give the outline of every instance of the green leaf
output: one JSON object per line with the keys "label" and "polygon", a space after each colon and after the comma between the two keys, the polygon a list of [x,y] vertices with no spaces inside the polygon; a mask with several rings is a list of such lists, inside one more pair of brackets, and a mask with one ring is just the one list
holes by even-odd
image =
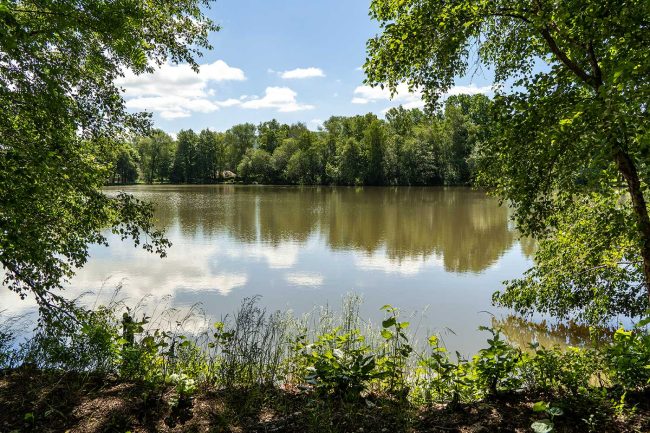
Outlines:
{"label": "green leaf", "polygon": [[554,425],[549,419],[544,419],[542,420],[536,421],[531,424],[531,427],[535,433],[548,433],[553,431]]}
{"label": "green leaf", "polygon": [[533,408],[532,408],[534,412],[543,412],[548,410],[549,406],[548,402],[540,401],[535,403],[534,402]]}

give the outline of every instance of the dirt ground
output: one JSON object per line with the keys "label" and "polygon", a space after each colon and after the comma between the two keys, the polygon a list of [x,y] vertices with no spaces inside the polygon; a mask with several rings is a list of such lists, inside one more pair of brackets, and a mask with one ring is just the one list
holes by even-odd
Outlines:
{"label": "dirt ground", "polygon": [[[532,404],[541,398],[517,394],[472,404],[463,404],[451,409],[444,406],[414,407],[408,404],[371,395],[353,404],[320,398],[307,391],[294,389],[230,390],[203,389],[190,401],[173,406],[171,402],[174,394],[172,389],[152,390],[141,384],[120,382],[114,379],[75,374],[48,373],[21,369],[0,373],[0,433],[19,432],[117,432],[121,433],[168,432],[296,432],[356,432],[360,433],[425,432],[532,432],[531,422],[542,417],[532,412]],[[556,419],[555,432],[650,432],[650,393],[628,396],[629,411],[617,416],[609,404],[606,408],[588,402],[564,403],[564,415]]]}

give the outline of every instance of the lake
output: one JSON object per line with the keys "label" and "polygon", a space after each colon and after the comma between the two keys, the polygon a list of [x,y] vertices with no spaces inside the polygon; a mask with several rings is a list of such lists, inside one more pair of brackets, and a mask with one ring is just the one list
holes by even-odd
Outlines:
{"label": "lake", "polygon": [[[502,281],[520,276],[531,265],[532,241],[519,241],[517,232],[509,220],[509,210],[482,192],[464,188],[406,187],[294,187],[215,185],[211,186],[139,185],[130,187],[106,188],[109,192],[124,190],[143,200],[153,203],[158,226],[164,229],[173,244],[164,260],[109,235],[110,247],[92,246],[90,260],[71,282],[68,290],[71,296],[86,290],[109,292],[122,283],[121,296],[133,301],[152,294],[153,301],[167,297],[172,305],[181,307],[199,303],[209,316],[217,318],[236,309],[244,297],[261,295],[260,304],[270,309],[290,309],[299,314],[325,304],[338,307],[344,294],[352,292],[363,296],[362,315],[377,323],[384,315],[378,310],[384,303],[399,307],[422,338],[432,332],[441,332],[449,347],[469,354],[481,347],[487,335],[476,328],[507,316],[507,312],[491,306],[491,294],[500,287]],[[531,333],[520,326],[511,332],[525,339]]]}

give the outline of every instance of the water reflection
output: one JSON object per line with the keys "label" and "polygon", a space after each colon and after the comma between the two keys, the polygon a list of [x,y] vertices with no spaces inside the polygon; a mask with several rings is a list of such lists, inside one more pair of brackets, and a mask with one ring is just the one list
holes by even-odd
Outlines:
{"label": "water reflection", "polygon": [[[422,336],[452,328],[446,341],[450,348],[469,355],[484,346],[485,334],[476,330],[481,325],[490,325],[490,316],[480,312],[487,310],[497,315],[504,313],[491,306],[491,294],[500,287],[502,281],[519,276],[531,264],[527,254],[535,245],[520,242],[508,219],[508,210],[482,193],[464,188],[366,188],[206,186],[130,186],[127,191],[155,205],[157,222],[174,244],[163,260],[109,235],[110,247],[93,246],[89,262],[71,281],[66,293],[71,298],[86,290],[111,292],[121,281],[123,296],[136,301],[144,296],[160,299],[170,296],[173,306],[182,307],[200,303],[208,315],[219,317],[236,309],[244,297],[262,295],[262,304],[270,310],[290,308],[299,315],[321,305],[339,305],[341,297],[351,291],[363,296],[362,316],[376,323],[382,320],[381,305],[392,304],[402,309]],[[0,294],[0,305],[18,313],[27,305],[7,290]]]}
{"label": "water reflection", "polygon": [[[523,349],[527,349],[531,343],[537,343],[542,347],[549,348],[556,345],[584,347],[592,344],[597,341],[596,334],[591,334],[589,327],[571,322],[567,323],[550,323],[546,321],[529,321],[520,317],[512,315],[509,315],[501,319],[493,318],[492,323],[493,327],[502,329],[504,334],[510,342]],[[611,330],[603,328],[598,330],[600,334],[597,336],[605,341],[607,336],[611,336]]]}
{"label": "water reflection", "polygon": [[438,257],[448,272],[480,272],[495,263],[514,243],[516,235],[508,223],[507,209],[480,192],[462,188],[296,188],[274,187],[216,186],[179,187],[163,186],[133,189],[140,197],[153,202],[157,210],[158,223],[167,230],[179,230],[184,237],[209,236],[225,233],[240,242],[249,243],[262,242],[276,247],[285,241],[302,244],[315,234],[322,238],[330,249],[346,251],[353,250],[363,252],[370,258],[380,250],[384,250],[389,260],[396,263],[417,259]]}

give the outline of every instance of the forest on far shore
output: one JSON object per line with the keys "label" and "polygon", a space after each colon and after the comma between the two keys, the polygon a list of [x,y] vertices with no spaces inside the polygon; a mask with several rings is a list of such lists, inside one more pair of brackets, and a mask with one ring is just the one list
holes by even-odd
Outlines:
{"label": "forest on far shore", "polygon": [[174,139],[163,131],[155,130],[148,136],[139,136],[125,142],[117,156],[109,183],[215,183],[229,181],[264,184],[345,185],[469,185],[473,177],[473,151],[485,138],[490,99],[484,95],[452,95],[432,114],[419,109],[391,108],[382,120],[372,113],[348,117],[332,116],[316,131],[310,131],[304,123],[283,124],[274,119],[257,125],[246,123],[236,125],[224,132],[181,130]]}

